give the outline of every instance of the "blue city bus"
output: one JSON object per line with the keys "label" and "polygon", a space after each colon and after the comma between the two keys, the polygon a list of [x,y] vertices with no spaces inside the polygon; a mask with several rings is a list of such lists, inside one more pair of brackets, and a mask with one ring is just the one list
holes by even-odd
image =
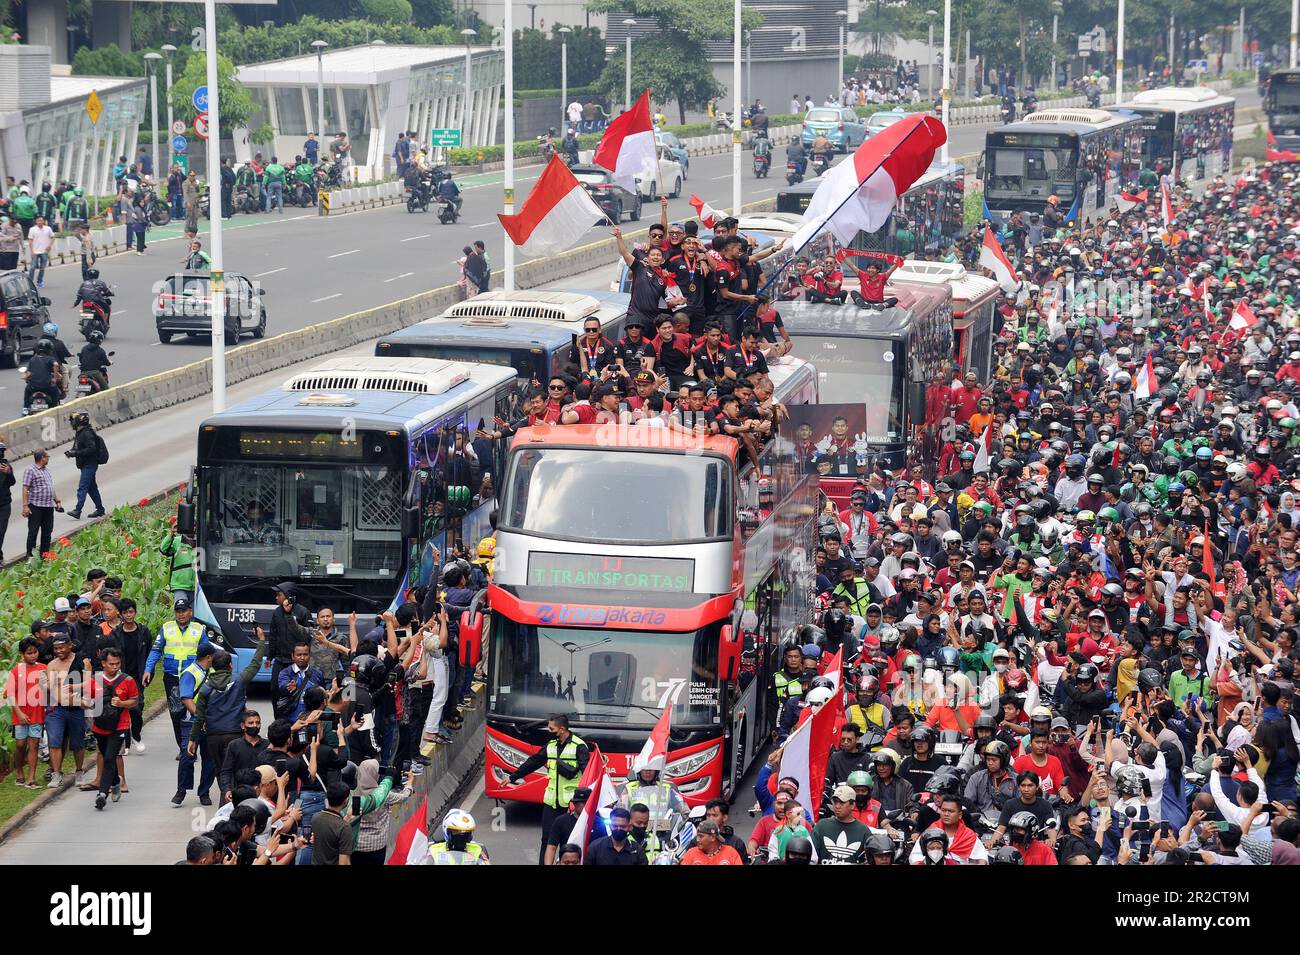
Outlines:
{"label": "blue city bus", "polygon": [[615,342],[621,339],[629,295],[616,292],[594,291],[490,291],[454,305],[442,314],[383,337],[376,344],[375,356],[436,358],[513,367],[522,381],[536,380],[543,383],[553,374],[578,374],[578,363],[572,347],[586,319],[595,315],[601,322],[604,336]]}
{"label": "blue city bus", "polygon": [[[200,554],[199,583],[204,600],[195,609],[209,613],[230,647],[246,664],[255,645],[254,624],[269,630],[276,583],[292,581],[309,610],[330,606],[342,624],[353,610],[371,626],[376,614],[398,605],[407,589],[428,582],[440,556],[456,545],[474,546],[489,530],[495,494],[482,475],[501,475],[506,442],[474,441],[475,431],[499,415],[510,420],[517,407],[517,379],[512,368],[434,359],[394,359],[333,358],[202,422],[198,435],[197,466],[177,521],[182,532],[195,534]],[[258,678],[269,680],[270,660]]]}
{"label": "blue city bus", "polygon": [[1043,213],[1050,197],[1056,196],[1067,221],[1083,225],[1096,218],[1103,217],[1122,189],[1135,185],[1143,158],[1145,118],[1134,113],[1082,108],[1060,108],[1035,111],[1017,122],[988,131],[979,176],[984,182],[983,216],[1002,226],[1015,211]]}

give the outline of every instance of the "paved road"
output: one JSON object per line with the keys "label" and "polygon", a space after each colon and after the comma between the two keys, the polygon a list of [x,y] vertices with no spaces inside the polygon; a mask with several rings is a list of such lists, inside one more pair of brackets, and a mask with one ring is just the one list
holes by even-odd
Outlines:
{"label": "paved road", "polygon": [[[408,214],[402,205],[322,219],[311,209],[288,208],[284,215],[235,216],[224,228],[226,268],[254,277],[264,285],[271,335],[351,313],[455,281],[460,248],[478,238],[487,242],[491,260],[500,266],[503,237],[497,221],[501,172],[465,176],[464,218],[456,227],[441,226],[433,214]],[[208,340],[175,339],[169,346],[158,343],[152,316],[156,284],[181,265],[185,250],[177,228],[169,226],[157,231],[162,238],[150,242],[144,255],[122,254],[101,261],[103,277],[118,288],[113,330],[107,346],[116,352],[110,378],[121,384],[209,356]],[[692,190],[718,208],[730,206],[731,155],[695,156],[684,196],[670,203],[670,216],[683,219],[693,214],[687,200]],[[64,265],[48,271],[44,291],[53,301],[53,314],[74,354],[82,344],[71,305],[80,276],[77,265]],[[16,371],[0,371],[0,421],[17,415],[22,389]],[[784,183],[782,177],[755,180],[747,154],[742,165],[745,202],[772,196]],[[975,125],[954,128],[950,148],[953,157],[978,152],[988,127]],[[517,184],[522,197],[540,172],[538,166],[520,168]],[[1252,90],[1240,96],[1242,106],[1258,101]],[[591,230],[593,239],[608,234],[604,228]]]}

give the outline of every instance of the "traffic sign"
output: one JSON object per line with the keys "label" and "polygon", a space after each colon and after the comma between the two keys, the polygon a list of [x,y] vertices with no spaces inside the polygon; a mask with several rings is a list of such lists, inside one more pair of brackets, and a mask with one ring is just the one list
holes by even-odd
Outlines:
{"label": "traffic sign", "polygon": [[198,113],[206,113],[208,110],[208,88],[205,84],[195,89],[192,98],[192,102],[195,109]]}
{"label": "traffic sign", "polygon": [[182,135],[176,135],[171,141],[172,152],[182,154],[187,151],[188,141],[186,137]]}
{"label": "traffic sign", "polygon": [[1263,65],[1264,61],[1264,54],[1261,52],[1254,52],[1252,55],[1252,64],[1257,69]]}
{"label": "traffic sign", "polygon": [[1085,55],[1091,52],[1092,48],[1092,35],[1088,33],[1078,35],[1078,45],[1077,50],[1079,55]]}
{"label": "traffic sign", "polygon": [[92,90],[85,102],[85,109],[93,125],[96,125],[103,109],[101,102],[96,91]]}
{"label": "traffic sign", "polygon": [[209,121],[207,113],[200,113],[194,120],[194,129],[197,136],[206,140],[209,134]]}
{"label": "traffic sign", "polygon": [[461,146],[461,130],[457,128],[437,128],[431,130],[430,134],[431,138],[431,145],[435,147],[457,147]]}
{"label": "traffic sign", "polygon": [[189,161],[187,156],[183,155],[173,155],[172,160],[173,164],[179,166],[182,172],[187,175],[189,171]]}
{"label": "traffic sign", "polygon": [[183,120],[175,120],[171,126],[172,133],[176,135],[183,135],[187,127]]}

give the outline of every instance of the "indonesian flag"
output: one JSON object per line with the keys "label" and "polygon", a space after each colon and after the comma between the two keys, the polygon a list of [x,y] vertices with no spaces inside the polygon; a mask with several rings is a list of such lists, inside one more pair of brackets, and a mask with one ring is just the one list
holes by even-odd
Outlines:
{"label": "indonesian flag", "polygon": [[713,228],[719,218],[723,217],[723,213],[717,210],[696,195],[692,194],[689,200],[691,207],[695,209],[697,217],[706,228]]}
{"label": "indonesian flag", "polygon": [[1244,301],[1238,301],[1229,321],[1229,328],[1241,335],[1251,327],[1258,323],[1258,318]]}
{"label": "indonesian flag", "polygon": [[849,245],[859,231],[874,232],[887,222],[898,199],[930,167],[936,149],[948,139],[943,124],[933,117],[915,113],[867,139],[854,153],[851,161],[837,164],[822,178],[804,214],[802,224],[791,240],[791,246],[798,251],[824,229],[829,229],[842,245]]}
{"label": "indonesian flag", "polygon": [[1144,364],[1137,374],[1135,384],[1135,394],[1138,399],[1146,399],[1156,392],[1157,388],[1152,356],[1149,352]]}
{"label": "indonesian flag", "polygon": [[991,453],[992,431],[990,422],[976,443],[976,455],[973,470],[976,474],[988,471],[991,463]]}
{"label": "indonesian flag", "polygon": [[1168,189],[1166,184],[1162,182],[1160,189],[1162,223],[1166,228],[1171,225],[1175,217],[1174,211]]}
{"label": "indonesian flag", "polygon": [[427,820],[428,806],[426,797],[421,802],[416,812],[400,829],[392,852],[387,860],[386,865],[418,865],[423,863],[428,852],[429,842],[427,834]]}
{"label": "indonesian flag", "polygon": [[1134,203],[1143,203],[1147,201],[1148,197],[1148,190],[1144,189],[1140,192],[1135,193],[1121,189],[1120,194],[1120,198],[1126,201]]}
{"label": "indonesian flag", "polygon": [[1272,161],[1289,162],[1300,161],[1300,154],[1290,150],[1280,150],[1276,148],[1276,139],[1271,130],[1267,133],[1266,157],[1266,161]]}
{"label": "indonesian flag", "polygon": [[658,174],[657,151],[650,111],[649,90],[645,90],[631,109],[610,122],[597,147],[592,162],[613,172],[615,181],[631,192],[637,192],[636,179],[656,179]]}
{"label": "indonesian flag", "polygon": [[666,762],[671,712],[671,701],[664,709],[638,756],[634,759],[632,767],[634,772],[646,769],[663,770]]}
{"label": "indonesian flag", "polygon": [[586,190],[557,154],[553,157],[516,215],[498,214],[498,218],[507,234],[523,255],[535,257],[553,255],[571,248],[603,214]]}
{"label": "indonesian flag", "polygon": [[825,780],[827,762],[835,740],[835,729],[842,718],[843,708],[841,695],[837,692],[828,703],[822,705],[815,714],[811,706],[802,708],[798,721],[782,749],[778,778],[794,778],[799,784],[799,799],[802,806],[808,810],[814,819],[818,816]]}
{"label": "indonesian flag", "polygon": [[1015,275],[1015,271],[990,227],[986,226],[978,263],[982,267],[987,268],[992,271],[1003,291],[1008,294],[1015,292],[1020,284]]}
{"label": "indonesian flag", "polygon": [[596,816],[600,808],[611,805],[618,799],[612,782],[605,770],[605,760],[597,747],[592,747],[589,760],[579,784],[579,788],[588,788],[592,794],[579,813],[570,836],[570,841],[579,846],[584,854],[588,845]]}

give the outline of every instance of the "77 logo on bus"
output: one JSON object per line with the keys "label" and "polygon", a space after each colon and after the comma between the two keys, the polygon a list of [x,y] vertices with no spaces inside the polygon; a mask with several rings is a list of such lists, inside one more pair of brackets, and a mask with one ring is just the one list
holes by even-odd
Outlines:
{"label": "77 logo on bus", "polygon": [[649,703],[657,699],[656,708],[663,709],[670,705],[677,705],[681,693],[688,681],[684,678],[671,678],[666,681],[657,681],[652,677],[647,677],[642,680],[641,698],[644,702]]}

